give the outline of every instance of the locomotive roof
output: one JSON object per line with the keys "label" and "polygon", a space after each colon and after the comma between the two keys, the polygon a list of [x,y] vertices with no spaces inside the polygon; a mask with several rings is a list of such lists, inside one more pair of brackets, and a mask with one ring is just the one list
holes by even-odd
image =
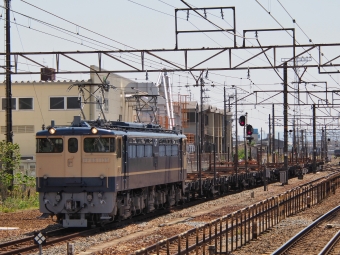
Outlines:
{"label": "locomotive roof", "polygon": [[[61,136],[84,135],[95,135],[91,133],[91,128],[94,127],[99,131],[96,135],[124,135],[134,137],[143,137],[147,136],[158,137],[182,138],[186,136],[182,134],[179,131],[162,129],[159,125],[151,124],[135,123],[121,122],[113,121],[104,123],[100,121],[80,121],[79,123],[73,124],[69,126],[56,126],[52,125],[47,127],[47,129],[39,131],[35,134],[38,136]],[[55,134],[51,135],[48,130],[52,127],[56,130]]]}

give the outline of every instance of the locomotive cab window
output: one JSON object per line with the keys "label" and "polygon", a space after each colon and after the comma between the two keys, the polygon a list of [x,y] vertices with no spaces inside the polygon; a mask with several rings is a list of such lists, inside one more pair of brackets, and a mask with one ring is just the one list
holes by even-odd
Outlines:
{"label": "locomotive cab window", "polygon": [[36,152],[39,153],[59,153],[63,152],[63,139],[61,138],[37,138],[36,141]]}
{"label": "locomotive cab window", "polygon": [[78,139],[76,138],[72,138],[68,139],[68,151],[71,153],[76,153],[78,150]]}
{"label": "locomotive cab window", "polygon": [[96,138],[85,138],[84,141],[84,151],[88,153],[92,153],[95,152],[95,153],[99,152],[104,153],[115,152],[115,138],[104,138],[98,137]]}

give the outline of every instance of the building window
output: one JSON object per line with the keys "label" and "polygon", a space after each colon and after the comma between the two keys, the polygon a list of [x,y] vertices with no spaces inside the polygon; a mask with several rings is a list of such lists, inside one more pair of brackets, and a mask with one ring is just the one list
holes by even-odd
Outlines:
{"label": "building window", "polygon": [[50,100],[50,109],[64,109],[64,97],[51,97]]}
{"label": "building window", "polygon": [[189,123],[193,123],[196,122],[196,112],[188,112],[187,115],[187,120]]}
{"label": "building window", "polygon": [[[68,109],[72,110],[73,109],[80,109],[79,100],[78,102],[78,97],[54,97],[50,97],[50,109],[53,110],[57,110],[62,109],[60,110]],[[66,98],[66,100],[64,99]],[[66,106],[65,104],[66,102]]]}
{"label": "building window", "polygon": [[[12,103],[12,110],[33,110],[33,98],[13,98],[11,99]],[[6,110],[6,98],[2,98],[2,110]],[[18,108],[17,106],[18,104]]]}
{"label": "building window", "polygon": [[80,102],[78,101],[78,97],[67,97],[67,109],[80,109]]}
{"label": "building window", "polygon": [[33,110],[33,98],[18,98],[19,102],[19,110]]}

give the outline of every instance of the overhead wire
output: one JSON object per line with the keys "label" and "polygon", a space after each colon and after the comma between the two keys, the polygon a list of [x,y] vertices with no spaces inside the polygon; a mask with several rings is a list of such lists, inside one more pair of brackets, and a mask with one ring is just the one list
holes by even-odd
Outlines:
{"label": "overhead wire", "polygon": [[[40,105],[39,97],[37,96],[37,92],[34,84],[33,83],[33,88],[36,98],[40,112],[43,123],[45,123],[44,117],[42,111],[42,109]],[[24,47],[22,41],[20,33],[17,25],[15,21],[16,28],[19,38],[20,43],[23,50],[24,52]],[[27,62],[27,58],[26,60],[26,64],[28,69],[30,70]],[[13,14],[14,20],[15,20],[15,16]]]}
{"label": "overhead wire", "polygon": [[[84,27],[69,21],[56,15],[52,14],[49,12],[41,8],[34,5],[30,4],[36,8],[38,8],[38,9],[48,13],[61,19],[72,24],[82,28],[83,29],[87,30],[91,32],[94,32],[91,30],[87,29]],[[163,66],[165,66],[169,67],[169,65],[163,64]],[[111,38],[107,38],[109,37],[104,36],[105,38],[109,39]],[[29,4],[25,1],[21,0],[25,3]],[[147,6],[141,5],[144,7],[148,8]],[[108,45],[108,46],[113,47],[115,46]],[[68,31],[68,32],[73,33],[72,31]],[[95,33],[95,34],[100,35],[99,33]],[[129,1],[134,3],[136,3],[133,1]],[[126,46],[128,45],[124,44],[122,45]],[[135,49],[135,48],[128,46],[131,48]],[[154,62],[156,61],[150,60],[148,60]],[[177,63],[176,63],[174,64],[181,65]],[[151,9],[155,10],[156,9],[150,8]],[[79,36],[83,36],[78,34],[77,34]],[[116,42],[118,41],[114,40],[112,40]],[[197,28],[194,24],[191,25],[195,26]],[[30,16],[25,15],[28,17]],[[137,56],[139,60],[139,58],[137,55],[136,58]],[[211,39],[214,41],[212,38]],[[215,42],[217,43],[216,40]],[[46,23],[45,21],[44,23]],[[56,27],[55,25],[54,27]],[[61,27],[60,29],[62,29]],[[90,37],[89,39],[91,39]],[[159,64],[158,62],[157,64]]]}
{"label": "overhead wire", "polygon": [[[24,0],[23,2],[25,2]],[[130,2],[131,2],[131,1],[130,0]]]}
{"label": "overhead wire", "polygon": [[[285,29],[283,25],[268,11],[267,10],[258,0],[255,0],[263,9],[266,12],[278,23],[281,28]],[[318,63],[316,59],[312,56],[310,55],[313,60],[317,63]],[[329,76],[339,85],[334,79],[331,75]],[[300,44],[297,40],[295,40],[297,44],[301,45]],[[292,35],[287,32],[289,31],[284,30],[289,34],[292,38]],[[284,6],[279,2],[279,0],[278,1],[282,7]],[[284,9],[286,12],[288,11],[284,8]],[[290,13],[289,16],[291,17]],[[315,45],[314,42],[313,45]],[[309,38],[308,35],[307,37]]]}
{"label": "overhead wire", "polygon": [[[277,0],[281,6],[290,17],[295,24],[296,24],[309,40],[311,43],[312,41],[302,29],[296,22],[286,9],[279,0]],[[278,20],[276,20],[272,14],[268,11],[266,9],[262,4],[257,1],[259,0],[254,0],[274,19],[284,30],[284,28]],[[317,63],[318,63],[314,57],[310,54],[310,57]],[[320,110],[321,112],[326,115],[331,114],[326,111],[326,113]],[[331,75],[329,75],[333,81],[334,81],[339,85]],[[309,96],[313,102],[314,102],[311,97],[309,93]],[[286,32],[292,37],[293,36],[289,34],[287,30]],[[296,39],[296,43],[300,44],[299,43]],[[313,45],[315,45],[314,42]]]}

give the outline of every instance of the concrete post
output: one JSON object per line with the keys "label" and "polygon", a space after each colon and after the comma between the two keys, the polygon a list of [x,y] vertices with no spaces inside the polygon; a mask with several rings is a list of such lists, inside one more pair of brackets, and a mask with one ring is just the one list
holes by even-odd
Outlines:
{"label": "concrete post", "polygon": [[67,255],[74,255],[75,254],[75,250],[74,243],[67,243]]}

